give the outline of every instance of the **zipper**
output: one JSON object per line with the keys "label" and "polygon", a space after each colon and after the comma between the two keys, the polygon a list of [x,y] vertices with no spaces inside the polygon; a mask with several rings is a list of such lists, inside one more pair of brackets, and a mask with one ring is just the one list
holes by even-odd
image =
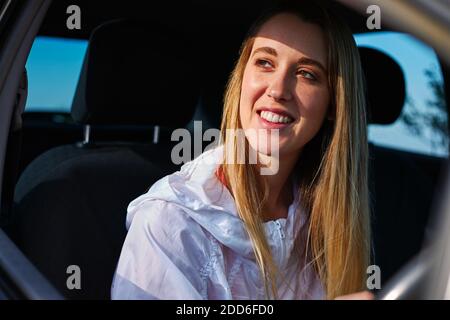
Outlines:
{"label": "zipper", "polygon": [[283,232],[281,224],[278,220],[274,222],[276,223],[280,236],[280,238],[283,239],[285,238],[285,234]]}
{"label": "zipper", "polygon": [[284,238],[285,240],[285,235],[282,229],[281,223],[277,220],[276,222],[275,220],[276,227],[277,227],[280,238],[279,237],[280,249],[280,261],[279,259],[280,264],[279,266],[281,269],[284,265],[285,249],[285,243]]}

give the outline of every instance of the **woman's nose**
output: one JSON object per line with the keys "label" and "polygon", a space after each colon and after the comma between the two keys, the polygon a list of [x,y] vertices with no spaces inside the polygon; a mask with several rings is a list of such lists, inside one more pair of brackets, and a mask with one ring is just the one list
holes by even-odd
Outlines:
{"label": "woman's nose", "polygon": [[269,84],[267,90],[267,95],[277,101],[282,100],[289,100],[293,97],[292,96],[290,88],[290,80],[287,74],[283,72],[279,72],[279,74],[275,75],[274,75]]}

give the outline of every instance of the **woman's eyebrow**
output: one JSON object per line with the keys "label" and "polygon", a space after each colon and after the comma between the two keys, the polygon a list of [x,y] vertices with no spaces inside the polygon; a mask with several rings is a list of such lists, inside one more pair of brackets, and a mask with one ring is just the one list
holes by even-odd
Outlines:
{"label": "woman's eyebrow", "polygon": [[252,55],[252,56],[259,52],[264,52],[266,53],[274,56],[277,57],[277,52],[274,48],[268,47],[262,47],[255,49]]}
{"label": "woman's eyebrow", "polygon": [[317,68],[321,69],[326,75],[327,71],[326,69],[320,62],[310,58],[304,57],[300,58],[298,61],[299,66],[300,65],[309,65],[319,67]]}
{"label": "woman's eyebrow", "polygon": [[[298,64],[303,65],[309,65],[318,67],[320,69],[326,74],[327,72],[326,68],[318,61],[311,58],[305,57],[303,57],[298,60]],[[271,55],[276,57],[278,56],[277,52],[274,48],[270,47],[262,47],[255,49],[252,54],[252,56],[259,52],[263,52]]]}

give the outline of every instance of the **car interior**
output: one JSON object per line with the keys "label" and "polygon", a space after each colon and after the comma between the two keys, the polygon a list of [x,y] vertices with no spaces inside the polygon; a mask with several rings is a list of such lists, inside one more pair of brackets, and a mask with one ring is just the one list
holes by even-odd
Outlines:
{"label": "car interior", "polygon": [[[89,40],[70,114],[16,111],[16,129],[9,139],[7,164],[9,168],[3,191],[11,204],[6,215],[2,215],[2,227],[25,255],[66,299],[109,299],[112,278],[126,234],[125,219],[128,203],[145,192],[155,181],[179,169],[171,160],[171,149],[179,142],[170,140],[173,129],[184,128],[193,131],[193,121],[202,121],[202,129],[220,128],[223,94],[226,82],[238,55],[240,44],[250,24],[271,1],[192,1],[157,3],[149,8],[137,0],[118,4],[105,1],[53,1],[38,35]],[[430,231],[427,226],[447,159],[394,149],[370,143],[370,187],[373,241],[373,262],[381,268],[383,283],[393,276],[398,269],[418,253]],[[400,115],[405,104],[405,77],[398,63],[388,55],[375,49],[361,47],[360,52],[366,83],[368,110],[368,123],[384,125],[394,123]],[[366,17],[337,3],[331,2],[333,9],[347,21],[353,33],[366,32]],[[66,7],[76,3],[82,10],[82,30],[69,30],[65,27]],[[82,271],[83,285],[80,290],[68,290],[66,268],[71,265],[78,265]],[[447,100],[449,99],[448,70],[442,65]],[[24,72],[21,89],[26,98],[28,75]]]}

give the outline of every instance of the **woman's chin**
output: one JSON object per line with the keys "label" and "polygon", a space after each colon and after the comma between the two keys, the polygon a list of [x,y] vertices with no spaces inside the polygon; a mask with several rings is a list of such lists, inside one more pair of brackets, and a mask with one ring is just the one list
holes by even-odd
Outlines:
{"label": "woman's chin", "polygon": [[281,154],[284,154],[289,151],[287,147],[283,144],[279,144],[278,141],[273,142],[272,140],[270,143],[250,143],[251,150],[254,151],[256,150],[258,154],[277,157]]}

